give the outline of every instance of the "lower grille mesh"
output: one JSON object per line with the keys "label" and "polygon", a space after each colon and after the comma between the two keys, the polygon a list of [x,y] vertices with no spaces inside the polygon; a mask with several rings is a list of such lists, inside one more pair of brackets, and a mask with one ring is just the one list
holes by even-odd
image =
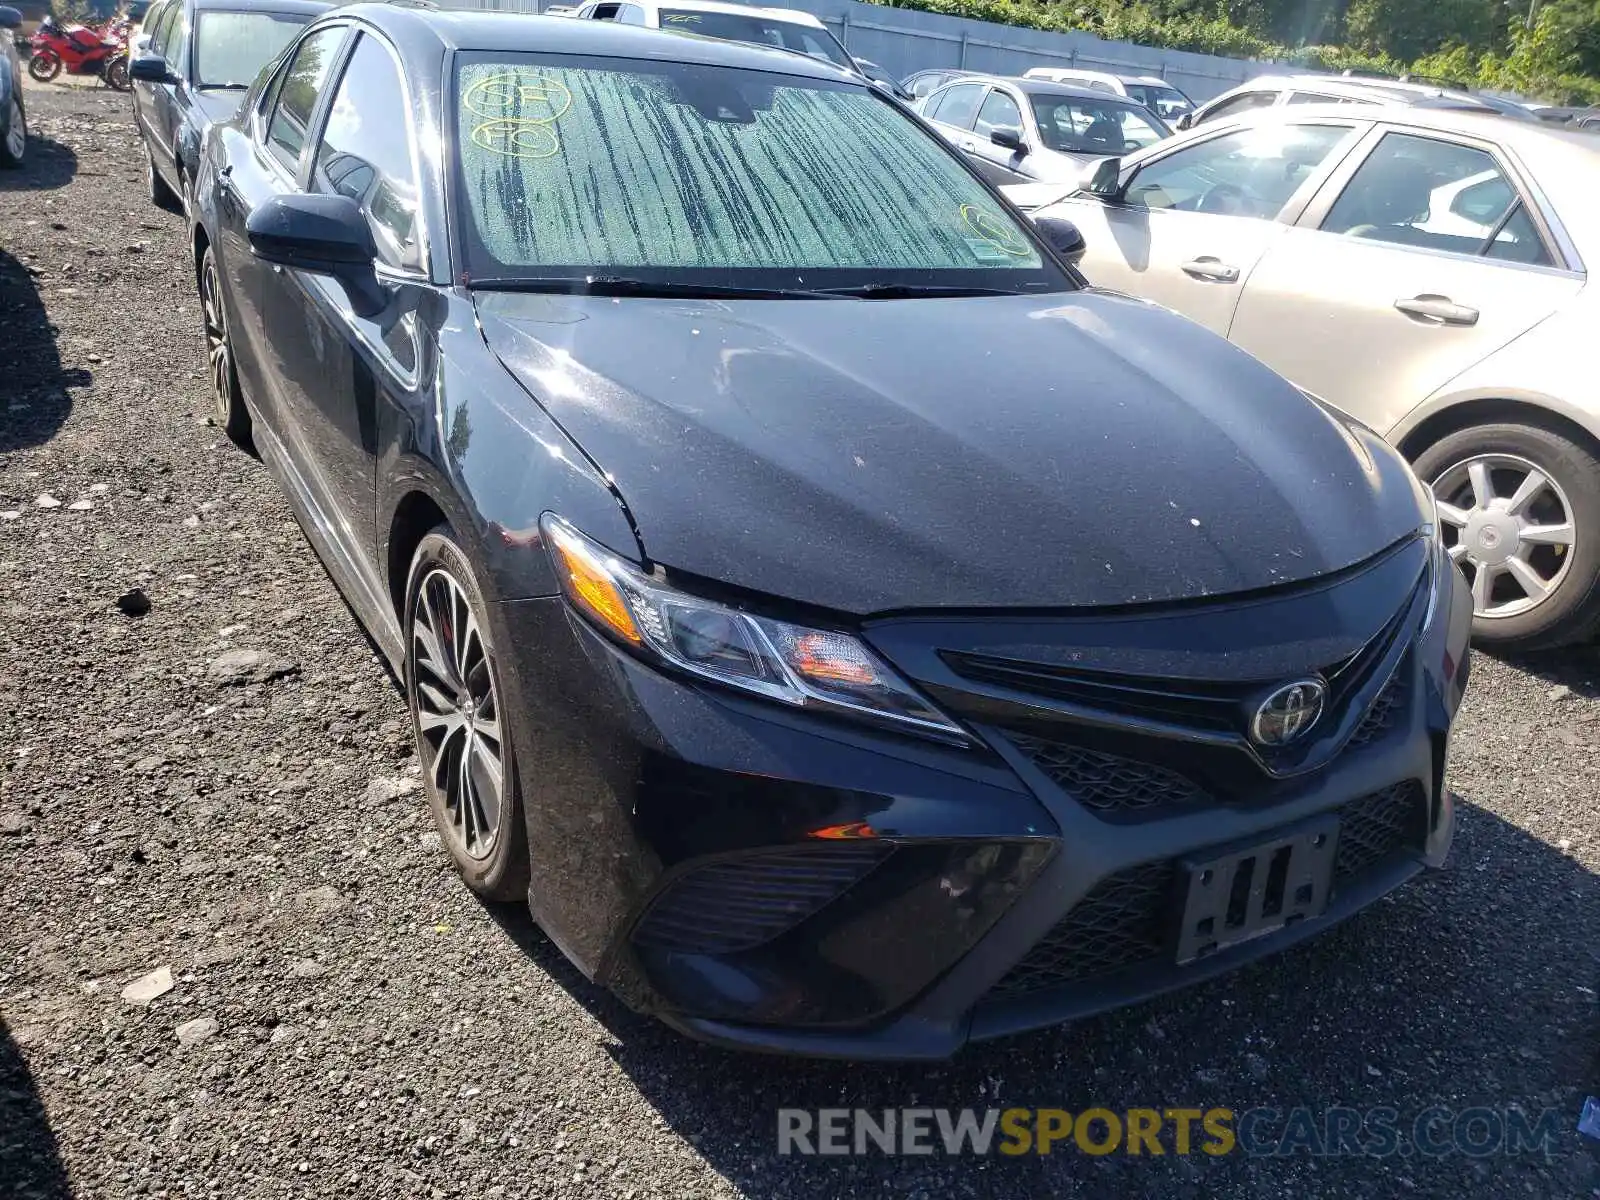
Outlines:
{"label": "lower grille mesh", "polygon": [[876,844],[848,843],[829,847],[780,850],[707,865],[683,875],[657,898],[635,931],[634,942],[642,947],[698,954],[723,954],[749,949],[769,941],[809,917],[861,879],[892,851]]}
{"label": "lower grille mesh", "polygon": [[[1174,889],[1179,864],[1170,860],[1138,865],[1106,878],[1093,888],[990,992],[993,998],[1010,998],[1062,987],[1170,956],[1167,934],[1175,902]],[[1407,849],[1420,849],[1424,829],[1423,790],[1415,781],[1405,781],[1346,804],[1339,810],[1340,826],[1334,869],[1334,889]]]}
{"label": "lower grille mesh", "polygon": [[1402,665],[1393,675],[1375,699],[1348,743],[1349,748],[1358,748],[1374,742],[1387,735],[1399,722],[1403,716],[1407,697],[1406,672]]}

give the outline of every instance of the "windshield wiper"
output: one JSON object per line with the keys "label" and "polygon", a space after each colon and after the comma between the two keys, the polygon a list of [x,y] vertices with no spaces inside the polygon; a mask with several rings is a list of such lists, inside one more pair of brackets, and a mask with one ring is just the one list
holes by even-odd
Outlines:
{"label": "windshield wiper", "polygon": [[974,287],[962,285],[932,285],[888,282],[875,282],[856,286],[825,289],[828,294],[837,296],[876,299],[938,298],[1017,295],[1022,293],[1009,289]]}
{"label": "windshield wiper", "polygon": [[656,298],[731,299],[840,299],[842,295],[829,291],[776,288],[757,288],[704,284],[664,282],[617,276],[592,276],[588,277],[517,277],[473,279],[468,286],[474,290],[533,292],[555,294]]}

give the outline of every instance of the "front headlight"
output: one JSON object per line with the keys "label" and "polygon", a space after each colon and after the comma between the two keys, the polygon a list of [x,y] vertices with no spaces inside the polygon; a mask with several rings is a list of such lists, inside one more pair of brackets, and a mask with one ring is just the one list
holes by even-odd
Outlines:
{"label": "front headlight", "polygon": [[757,615],[684,593],[651,577],[586,538],[559,517],[547,513],[539,522],[567,599],[600,628],[636,652],[686,672],[796,707],[829,710],[912,728],[942,740],[967,743],[962,728],[936,710],[865,645],[847,632],[799,626]]}

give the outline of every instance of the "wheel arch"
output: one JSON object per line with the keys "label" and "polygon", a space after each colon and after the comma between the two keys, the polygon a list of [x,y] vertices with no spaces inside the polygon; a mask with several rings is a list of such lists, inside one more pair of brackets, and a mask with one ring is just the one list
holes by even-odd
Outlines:
{"label": "wheel arch", "polygon": [[1392,435],[1395,444],[1409,461],[1413,461],[1429,447],[1450,434],[1476,425],[1506,423],[1531,425],[1568,438],[1600,457],[1600,432],[1568,412],[1564,406],[1543,398],[1517,397],[1509,394],[1471,397],[1451,401]]}
{"label": "wheel arch", "polygon": [[405,493],[396,504],[388,525],[385,556],[385,579],[394,613],[403,623],[409,570],[418,546],[427,533],[442,524],[448,526],[452,525],[443,508],[428,491],[415,489]]}

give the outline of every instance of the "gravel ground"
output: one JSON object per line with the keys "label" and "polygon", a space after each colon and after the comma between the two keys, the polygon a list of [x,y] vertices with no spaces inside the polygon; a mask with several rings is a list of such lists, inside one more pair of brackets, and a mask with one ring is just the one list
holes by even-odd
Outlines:
{"label": "gravel ground", "polygon": [[[518,908],[485,908],[457,881],[429,829],[398,691],[307,546],[271,478],[210,427],[197,302],[180,219],[148,206],[127,99],[98,90],[32,91],[31,168],[0,177],[0,971],[0,1196],[913,1196],[1592,1196],[1599,1146],[1574,1132],[1583,1096],[1600,1090],[1595,991],[1600,905],[1600,655],[1593,649],[1513,665],[1481,656],[1454,746],[1453,782],[1466,798],[1453,864],[1322,939],[1223,981],[1060,1031],[971,1048],[946,1066],[870,1068],[749,1058],[697,1046],[629,1012],[579,979]],[[1404,1124],[1427,1106],[1556,1109],[1562,1132],[1550,1155],[1357,1158],[1091,1158],[1072,1152],[1019,1161],[930,1158],[800,1159],[775,1157],[779,1106],[999,1105],[1392,1106]],[[166,968],[171,987],[143,1005],[124,998],[125,986]],[[116,607],[135,588],[149,601],[142,617]]]}

